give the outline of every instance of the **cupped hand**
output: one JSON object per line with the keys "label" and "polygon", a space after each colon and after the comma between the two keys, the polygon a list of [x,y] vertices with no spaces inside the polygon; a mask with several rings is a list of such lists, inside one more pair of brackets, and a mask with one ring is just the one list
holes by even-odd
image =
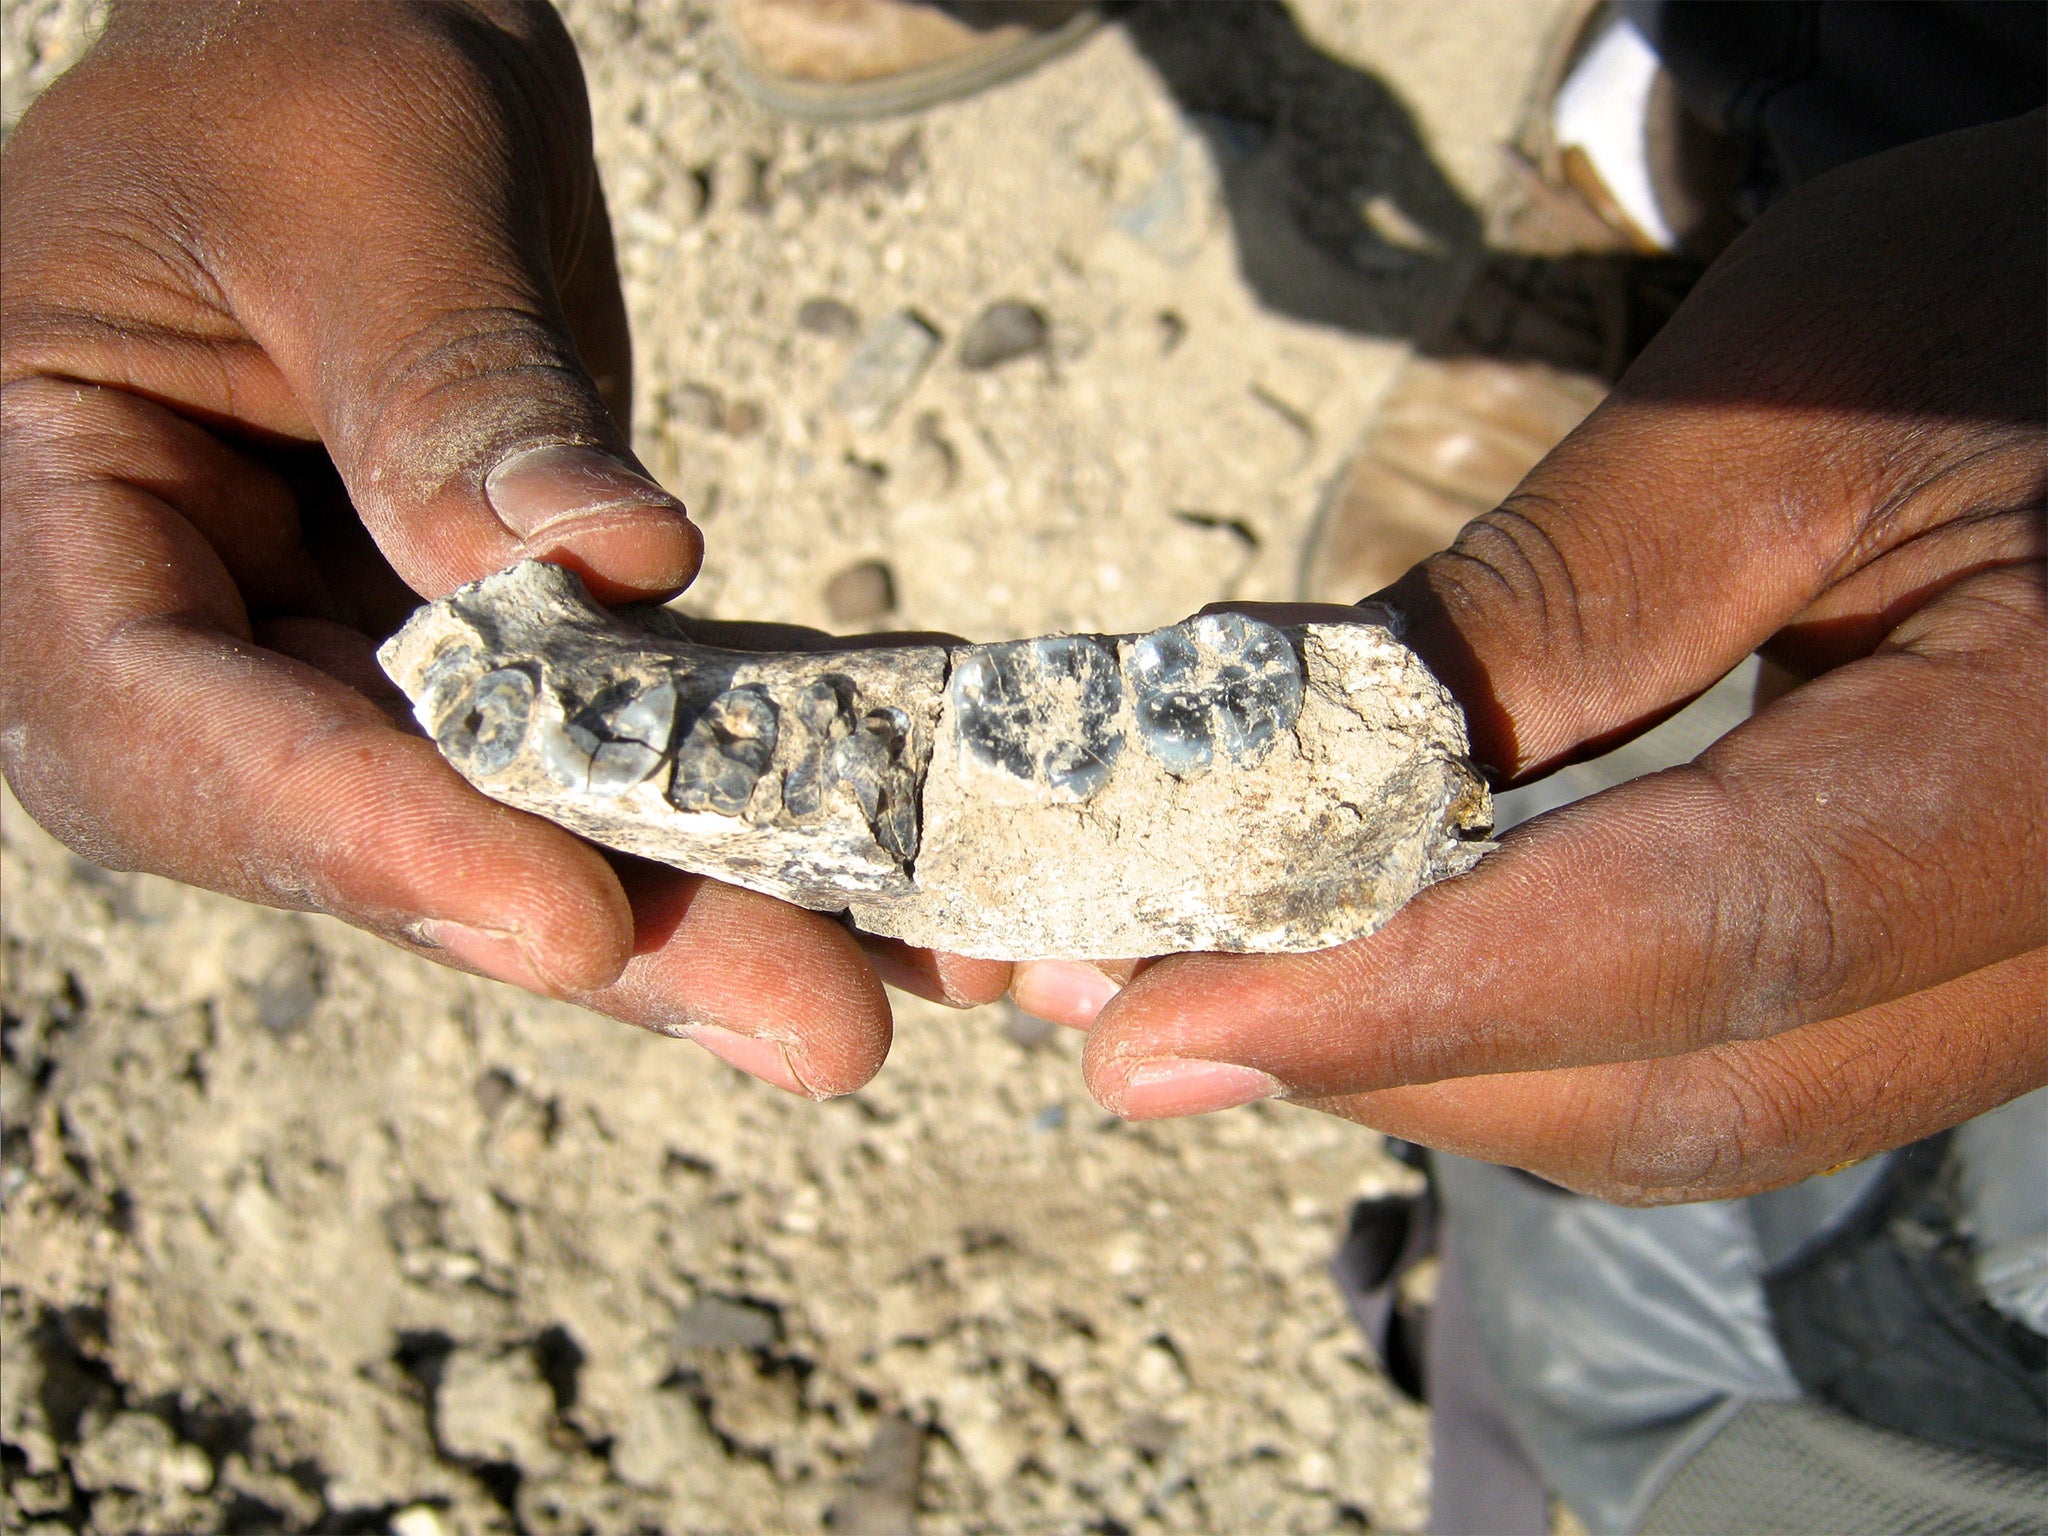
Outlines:
{"label": "cupped hand", "polygon": [[[1806,680],[1689,764],[1625,784],[1519,827],[1471,875],[1429,889],[1375,936],[1310,956],[1166,958],[1069,1022],[1093,1020],[1085,1067],[1097,1098],[1130,1117],[1183,1114],[1278,1094],[1401,1135],[1628,1202],[1709,1198],[1777,1185],[1928,1135],[2048,1081],[2048,587],[2043,571],[2048,462],[2043,116],[2038,114],[1868,159],[1814,183],[1762,219],[1714,268],[1611,398],[1495,511],[1382,595],[1409,619],[1408,638],[1466,705],[1477,755],[1510,784],[1606,749],[1665,717],[1759,647]],[[1074,977],[1024,968],[1018,995],[1045,1001]]]}
{"label": "cupped hand", "polygon": [[[574,47],[552,11],[535,5],[181,5],[117,7],[98,46],[26,114],[7,144],[0,240],[0,403],[6,496],[0,527],[0,760],[24,806],[71,847],[108,867],[147,870],[265,904],[328,911],[418,953],[700,1041],[759,1076],[820,1097],[863,1083],[887,1051],[891,1019],[881,985],[851,933],[829,917],[598,850],[471,791],[408,724],[373,650],[416,602],[530,556],[569,565],[604,599],[666,597],[695,575],[702,542],[680,504],[648,479],[627,444],[629,341]],[[959,1002],[1001,991],[1001,970],[891,953],[892,975]]]}

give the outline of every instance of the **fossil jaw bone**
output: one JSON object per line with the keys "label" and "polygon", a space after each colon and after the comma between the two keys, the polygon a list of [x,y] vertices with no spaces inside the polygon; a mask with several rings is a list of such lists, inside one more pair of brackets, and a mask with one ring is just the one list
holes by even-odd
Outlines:
{"label": "fossil jaw bone", "polygon": [[1384,630],[1363,623],[1280,629],[1236,615],[1210,615],[1143,636],[1057,636],[977,647],[901,647],[815,653],[735,653],[692,644],[661,610],[603,610],[568,571],[530,561],[424,607],[379,654],[449,761],[483,792],[617,847],[823,910],[849,910],[862,928],[936,948],[995,958],[1128,956],[1196,949],[1306,951],[1372,931],[1428,882],[1467,870],[1489,846],[1490,799],[1468,762],[1462,714],[1417,659]]}

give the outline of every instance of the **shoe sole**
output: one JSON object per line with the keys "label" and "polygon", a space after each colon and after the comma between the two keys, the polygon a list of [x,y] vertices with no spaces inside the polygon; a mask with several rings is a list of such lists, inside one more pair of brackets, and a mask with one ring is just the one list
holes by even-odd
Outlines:
{"label": "shoe sole", "polygon": [[1019,43],[867,82],[841,83],[808,82],[767,72],[742,39],[729,29],[725,35],[725,52],[740,89],[756,103],[788,118],[821,123],[868,121],[915,112],[1004,83],[1077,46],[1106,20],[1100,11],[1084,11],[1046,32]]}

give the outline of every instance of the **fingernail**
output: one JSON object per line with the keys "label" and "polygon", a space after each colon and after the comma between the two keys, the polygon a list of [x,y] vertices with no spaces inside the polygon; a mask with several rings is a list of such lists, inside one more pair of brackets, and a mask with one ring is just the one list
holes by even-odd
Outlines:
{"label": "fingernail", "polygon": [[413,934],[429,946],[442,949],[465,965],[489,977],[536,992],[552,995],[554,991],[536,974],[514,934],[508,931],[485,929],[445,920],[427,920],[414,925]]}
{"label": "fingernail", "polygon": [[1387,629],[1397,639],[1403,639],[1410,625],[1406,614],[1393,604],[1383,599],[1367,598],[1354,605],[1364,622]]}
{"label": "fingernail", "polygon": [[1085,1028],[1091,1025],[1106,1003],[1118,993],[1120,986],[1095,967],[1081,962],[1039,961],[1019,966],[1010,989],[1017,1004],[1027,1012],[1072,1027]]}
{"label": "fingernail", "polygon": [[687,1037],[730,1066],[771,1085],[807,1098],[818,1098],[796,1076],[790,1065],[787,1048],[781,1043],[743,1034],[717,1026],[701,1025],[690,1030]]}
{"label": "fingernail", "polygon": [[639,507],[688,516],[682,503],[650,480],[603,451],[582,445],[555,444],[521,450],[502,461],[485,477],[485,496],[502,523],[525,540],[587,515]]}
{"label": "fingernail", "polygon": [[[1104,1085],[1106,1098],[1117,1113],[1127,1120],[1153,1120],[1214,1112],[1277,1096],[1283,1085],[1266,1073],[1234,1064],[1178,1058],[1158,1058],[1133,1064],[1121,1072],[1122,1088],[1119,1094],[1113,1081]],[[1118,1074],[1113,1066],[1109,1075],[1113,1078]]]}

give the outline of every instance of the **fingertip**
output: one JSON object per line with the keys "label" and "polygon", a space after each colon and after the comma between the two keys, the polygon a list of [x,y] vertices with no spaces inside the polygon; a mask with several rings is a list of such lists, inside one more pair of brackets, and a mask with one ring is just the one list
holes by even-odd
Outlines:
{"label": "fingertip", "polygon": [[1227,1062],[1176,1057],[1118,1058],[1102,1061],[1088,1077],[1091,1092],[1105,1108],[1129,1121],[1177,1118],[1212,1113],[1283,1095],[1285,1091],[1280,1081],[1263,1071]]}
{"label": "fingertip", "polygon": [[1119,994],[1122,984],[1094,965],[1075,961],[1034,961],[1017,966],[1009,991],[1019,1007],[1031,1014],[1076,1029],[1089,1029],[1110,1001]]}
{"label": "fingertip", "polygon": [[898,940],[855,931],[855,936],[870,966],[884,984],[942,1006],[965,1009],[984,1005],[1001,998],[1009,987],[1013,968],[1009,962],[986,960],[919,948]]}
{"label": "fingertip", "polygon": [[702,564],[703,538],[680,501],[619,456],[576,442],[525,447],[506,456],[484,477],[484,497],[500,522],[518,539],[521,556],[565,565],[578,573],[601,602],[671,594],[689,584]]}
{"label": "fingertip", "polygon": [[673,1037],[693,1038],[741,1070],[816,1100],[849,1093],[869,1082],[887,1058],[894,1023],[884,988],[851,934],[831,917],[714,880],[647,865],[626,872],[639,925],[633,957],[616,984],[578,1001]]}
{"label": "fingertip", "polygon": [[521,557],[546,561],[574,571],[599,603],[663,600],[685,589],[700,571],[705,547],[702,533],[681,509],[640,507],[593,515],[524,541]]}
{"label": "fingertip", "polygon": [[1005,995],[1011,983],[1015,968],[1010,961],[989,960],[941,952],[934,955],[936,969],[951,1005],[964,1008],[982,1006],[995,1002]]}
{"label": "fingertip", "polygon": [[733,1068],[781,1090],[817,1101],[836,1096],[834,1092],[817,1090],[806,1084],[796,1071],[789,1043],[741,1033],[714,1025],[700,1025],[690,1030],[687,1038]]}
{"label": "fingertip", "polygon": [[521,850],[531,860],[499,864],[492,879],[480,880],[449,870],[439,891],[419,893],[415,899],[443,913],[412,922],[403,928],[404,936],[462,968],[542,995],[569,1000],[616,984],[632,957],[632,915],[622,889],[601,859],[573,840],[545,835],[539,846]]}

